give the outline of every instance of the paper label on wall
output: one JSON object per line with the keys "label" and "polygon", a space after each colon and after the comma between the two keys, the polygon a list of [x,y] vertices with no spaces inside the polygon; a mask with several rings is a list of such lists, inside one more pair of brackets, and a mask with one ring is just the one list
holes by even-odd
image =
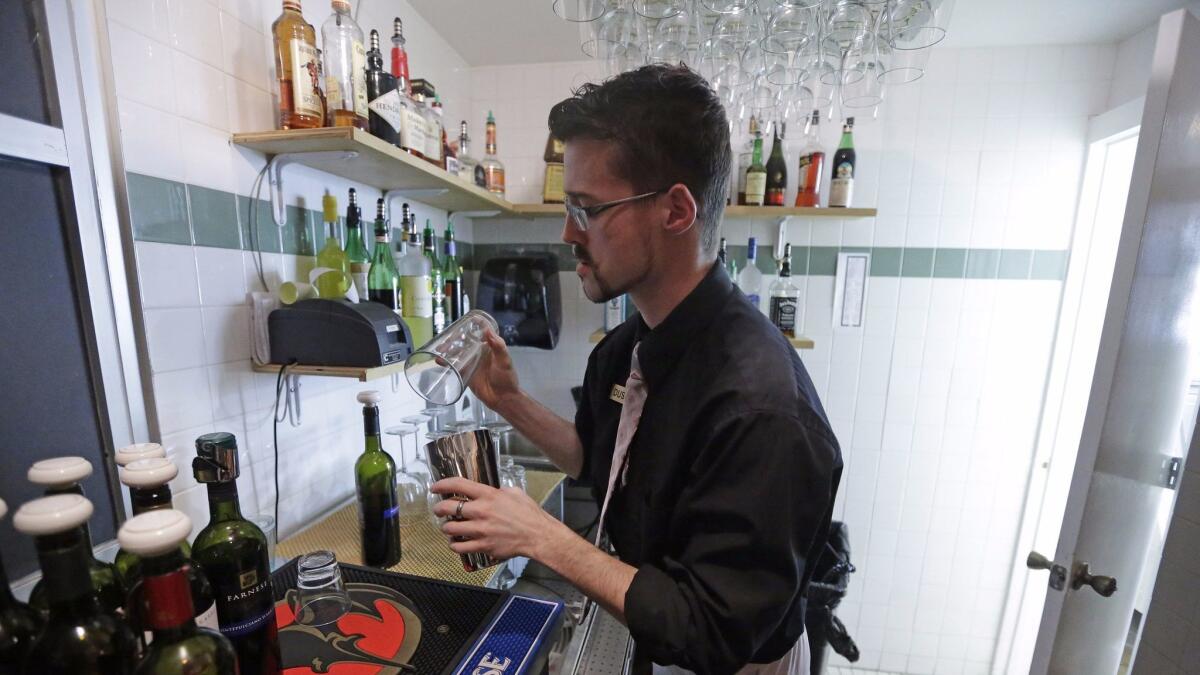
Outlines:
{"label": "paper label on wall", "polygon": [[292,92],[294,113],[319,117],[323,117],[323,106],[319,95],[320,89],[319,69],[316,48],[300,39],[292,39],[290,43],[290,53],[293,70]]}
{"label": "paper label on wall", "polygon": [[862,329],[865,322],[865,301],[870,265],[870,253],[848,253],[839,253],[835,280],[834,315],[834,328],[839,329]]}
{"label": "paper label on wall", "polygon": [[352,77],[354,88],[354,107],[356,114],[364,118],[368,117],[368,105],[365,74],[366,70],[366,53],[362,41],[355,41],[352,50]]}
{"label": "paper label on wall", "polygon": [[393,89],[370,102],[368,108],[391,126],[397,133],[401,132],[403,125],[403,109],[398,91]]}

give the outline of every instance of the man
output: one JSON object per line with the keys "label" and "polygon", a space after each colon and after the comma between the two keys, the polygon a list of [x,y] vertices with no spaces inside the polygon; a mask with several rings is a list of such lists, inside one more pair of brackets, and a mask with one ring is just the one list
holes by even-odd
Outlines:
{"label": "man", "polygon": [[607,533],[619,558],[611,556],[545,513],[519,490],[497,490],[458,478],[438,482],[434,492],[465,495],[467,502],[442,501],[435,512],[456,518],[443,526],[456,553],[482,551],[502,559],[523,554],[552,568],[630,627],[640,662],[669,673],[808,673],[808,657],[803,625],[806,589],[816,558],[824,547],[841,468],[840,452],[810,379],[789,343],[733,284],[716,260],[716,233],[723,212],[730,162],[728,128],[722,105],[704,80],[683,66],[655,65],[624,73],[600,85],[586,85],[550,112],[550,130],[565,142],[565,188],[568,212],[562,239],[573,246],[583,290],[594,303],[629,293],[640,313],[609,334],[590,354],[581,401],[574,423],[562,419],[522,392],[502,339],[489,334],[490,352],[470,384],[477,397],[511,422],[567,474],[591,479],[602,513],[598,528]]}

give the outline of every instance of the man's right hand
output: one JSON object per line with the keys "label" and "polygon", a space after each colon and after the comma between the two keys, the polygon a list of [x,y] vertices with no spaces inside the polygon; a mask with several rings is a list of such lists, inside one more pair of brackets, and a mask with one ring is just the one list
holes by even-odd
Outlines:
{"label": "man's right hand", "polygon": [[488,348],[483,354],[479,366],[469,382],[469,386],[473,393],[488,407],[503,414],[504,403],[517,397],[520,393],[518,377],[505,343],[494,331],[487,330],[483,336]]}

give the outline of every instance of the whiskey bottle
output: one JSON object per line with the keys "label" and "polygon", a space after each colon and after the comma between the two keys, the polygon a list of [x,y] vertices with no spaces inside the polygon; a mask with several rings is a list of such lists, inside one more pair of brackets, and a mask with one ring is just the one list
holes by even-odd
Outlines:
{"label": "whiskey bottle", "polygon": [[772,285],[770,291],[770,309],[769,314],[771,322],[787,337],[796,337],[796,323],[799,300],[799,290],[791,280],[791,243],[786,243],[784,249],[784,256],[777,280]]}
{"label": "whiskey bottle", "polygon": [[751,163],[746,172],[745,191],[745,204],[760,206],[764,203],[767,179],[767,172],[762,162],[762,141],[761,134],[756,134]]}
{"label": "whiskey bottle", "polygon": [[564,175],[564,145],[562,141],[550,134],[547,139],[544,155],[545,166],[543,197],[543,203],[562,203],[566,200],[563,185]]}
{"label": "whiskey bottle", "polygon": [[796,199],[794,205],[798,207],[819,207],[821,182],[824,170],[825,153],[820,141],[819,134],[820,112],[813,109],[811,119],[805,133],[804,145],[800,153],[798,164],[799,175]]}
{"label": "whiskey bottle", "polygon": [[766,166],[766,185],[764,203],[770,206],[784,206],[787,178],[787,171],[780,131],[781,126],[778,122],[774,124],[772,150]]}
{"label": "whiskey bottle", "polygon": [[316,33],[312,25],[307,23],[302,16],[300,0],[282,0],[283,13],[272,25],[276,78],[274,94],[277,102],[277,128],[284,129],[315,128],[323,125],[326,113],[321,87],[320,62],[316,45]]}
{"label": "whiskey bottle", "polygon": [[365,130],[369,129],[368,112],[368,95],[366,87],[366,56],[363,31],[353,19],[349,0],[331,0],[333,14],[322,24],[323,56],[328,114],[334,126],[350,126]]}
{"label": "whiskey bottle", "polygon": [[831,184],[828,207],[849,207],[852,199],[856,155],[853,145],[852,131],[855,118],[851,117],[846,119],[838,149],[834,154]]}
{"label": "whiskey bottle", "polygon": [[505,171],[504,166],[497,156],[496,125],[493,113],[489,110],[486,126],[486,135],[485,154],[483,159],[480,163],[485,177],[485,189],[502,197],[505,195]]}

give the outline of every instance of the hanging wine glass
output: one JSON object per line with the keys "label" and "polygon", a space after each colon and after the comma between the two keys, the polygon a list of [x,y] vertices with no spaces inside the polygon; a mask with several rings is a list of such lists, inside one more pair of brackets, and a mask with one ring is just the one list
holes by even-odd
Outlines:
{"label": "hanging wine glass", "polygon": [[653,20],[661,20],[676,16],[687,8],[687,0],[634,0],[633,5],[634,11],[641,16]]}
{"label": "hanging wine glass", "polygon": [[770,53],[781,54],[794,53],[819,33],[818,24],[818,13],[811,9],[789,6],[777,6],[772,12],[766,26],[766,33],[762,40],[762,49]]}
{"label": "hanging wine glass", "polygon": [[691,13],[683,10],[668,18],[662,19],[656,26],[651,48],[651,59],[656,62],[672,64],[689,61],[690,53],[689,45],[694,37],[694,23]]}
{"label": "hanging wine glass", "polygon": [[608,0],[554,0],[552,7],[553,12],[559,17],[567,21],[575,23],[583,23],[599,20],[609,8]]}

